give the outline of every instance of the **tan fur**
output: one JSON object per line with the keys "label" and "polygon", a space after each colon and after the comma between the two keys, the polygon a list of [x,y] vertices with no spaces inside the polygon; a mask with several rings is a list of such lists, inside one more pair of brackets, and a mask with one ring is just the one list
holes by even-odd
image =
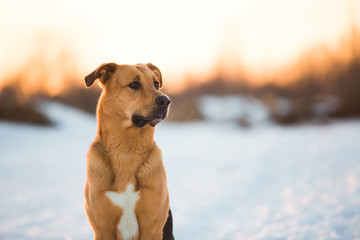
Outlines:
{"label": "tan fur", "polygon": [[[149,115],[155,109],[155,97],[165,95],[154,87],[154,79],[162,85],[161,73],[153,64],[119,65],[113,63],[102,65],[85,79],[88,87],[98,78],[104,91],[99,100],[97,109],[98,133],[87,154],[87,176],[85,190],[85,206],[88,219],[95,233],[95,239],[123,239],[117,227],[122,215],[122,209],[114,204],[104,193],[108,191],[113,191],[119,193],[124,192],[128,184],[133,184],[136,191],[140,191],[140,197],[135,206],[135,212],[139,228],[138,235],[132,239],[161,239],[164,225],[168,216],[169,202],[165,170],[162,160],[161,151],[155,143],[153,139],[155,128],[148,124],[142,127],[135,127],[131,120],[133,114]],[[143,87],[139,90],[132,90],[128,85],[135,80],[139,75]]]}

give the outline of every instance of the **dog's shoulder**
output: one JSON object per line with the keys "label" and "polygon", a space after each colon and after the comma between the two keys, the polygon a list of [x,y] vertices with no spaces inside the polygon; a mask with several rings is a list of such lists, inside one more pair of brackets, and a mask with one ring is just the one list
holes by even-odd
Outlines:
{"label": "dog's shoulder", "polygon": [[95,139],[90,148],[87,155],[89,161],[96,161],[102,163],[106,165],[110,164],[110,160],[109,155],[104,145],[101,140],[97,139]]}
{"label": "dog's shoulder", "polygon": [[100,139],[100,138],[97,137],[92,143],[90,148],[89,151],[90,154],[95,154],[103,156],[108,154],[107,153],[105,146]]}
{"label": "dog's shoulder", "polygon": [[112,183],[114,176],[113,170],[111,164],[110,158],[108,153],[105,147],[101,141],[99,140],[95,140],[92,144],[89,151],[88,152],[87,156],[88,162],[88,171],[89,179],[90,179],[103,182],[103,185],[107,185]]}

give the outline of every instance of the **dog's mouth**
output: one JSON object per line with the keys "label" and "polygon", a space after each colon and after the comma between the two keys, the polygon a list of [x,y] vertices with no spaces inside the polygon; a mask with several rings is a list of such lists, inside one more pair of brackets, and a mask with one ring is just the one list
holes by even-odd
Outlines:
{"label": "dog's mouth", "polygon": [[155,112],[157,113],[150,115],[152,116],[143,116],[136,114],[135,113],[132,117],[132,121],[135,126],[140,128],[148,124],[153,127],[161,121],[165,119],[167,115],[167,110],[165,110],[161,112]]}

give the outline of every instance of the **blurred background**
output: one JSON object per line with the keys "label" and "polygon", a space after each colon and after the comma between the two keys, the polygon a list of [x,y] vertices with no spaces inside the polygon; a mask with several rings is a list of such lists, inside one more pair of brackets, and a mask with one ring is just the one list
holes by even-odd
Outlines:
{"label": "blurred background", "polygon": [[[226,1],[222,2],[128,1],[79,1],[75,3],[71,1],[10,1],[2,0],[0,12],[1,45],[0,67],[1,106],[0,118],[12,120],[47,122],[42,118],[30,117],[34,98],[42,98],[60,101],[93,113],[100,89],[84,89],[83,78],[103,62],[113,62],[129,64],[152,62],[162,70],[166,91],[174,100],[170,120],[176,121],[195,120],[204,118],[198,109],[198,98],[205,94],[219,95],[238,94],[253,96],[262,101],[270,110],[272,120],[278,123],[291,124],[316,118],[355,117],[360,115],[359,70],[360,38],[359,34],[360,14],[360,3],[354,0],[308,1]],[[278,110],[279,104],[290,105],[287,109]]]}
{"label": "blurred background", "polygon": [[[116,0],[90,1],[0,0],[0,156],[1,186],[0,237],[4,239],[88,239],[92,233],[82,211],[82,192],[85,164],[85,153],[96,132],[95,111],[101,89],[97,86],[86,89],[83,78],[104,62],[115,62],[120,64],[153,63],[162,71],[165,91],[172,100],[171,111],[163,127],[159,125],[157,142],[163,143],[165,164],[168,169],[170,191],[173,195],[174,215],[178,220],[176,231],[182,240],[196,235],[199,239],[265,239],[342,238],[360,238],[360,202],[349,199],[359,198],[360,153],[358,149],[360,106],[360,2],[355,0],[282,0],[164,1],[130,1]],[[348,196],[337,200],[323,209],[321,201],[312,206],[311,197],[301,201],[297,207],[290,204],[304,189],[307,185],[309,192],[329,193],[324,198],[330,201],[340,194]],[[183,166],[196,163],[202,171],[209,162],[196,160],[205,156],[212,162],[201,176]],[[209,231],[224,223],[209,216],[209,207],[230,220],[214,233]],[[44,192],[52,191],[57,200],[71,185],[73,194],[62,201],[46,198]],[[195,195],[194,182],[212,182],[214,187],[203,190],[202,194]],[[230,186],[240,189],[238,195],[224,195],[220,200],[217,195]],[[308,213],[319,207],[321,211],[315,216],[297,216],[304,205]],[[62,230],[64,226],[53,219],[65,212],[61,222],[77,221]],[[323,221],[335,216],[322,216],[329,211],[342,217],[333,222]],[[289,200],[282,215],[277,204],[281,199]],[[253,169],[255,165],[275,171],[273,175]],[[215,163],[225,157],[225,168]],[[202,142],[210,148],[193,148]],[[187,154],[176,149],[180,146],[187,147]],[[332,193],[330,189],[340,183],[339,190]],[[195,200],[208,202],[212,203],[198,206]],[[232,206],[234,200],[248,204]],[[64,150],[68,167],[63,168]],[[280,217],[287,214],[296,222]],[[309,160],[309,164],[301,165],[304,158]],[[350,192],[342,193],[345,184]],[[213,177],[218,174],[221,180],[217,182]],[[188,136],[195,137],[193,141],[187,142]],[[304,225],[303,219],[309,228],[297,228]],[[239,161],[245,156],[250,162]],[[22,192],[32,188],[32,194]],[[288,177],[296,168],[299,172]],[[318,163],[329,157],[329,162]],[[64,187],[53,190],[54,185]],[[255,204],[259,197],[264,201]],[[35,182],[28,186],[30,178]],[[263,221],[251,221],[260,217]],[[280,222],[291,225],[275,225]],[[313,182],[317,187],[310,189]]]}

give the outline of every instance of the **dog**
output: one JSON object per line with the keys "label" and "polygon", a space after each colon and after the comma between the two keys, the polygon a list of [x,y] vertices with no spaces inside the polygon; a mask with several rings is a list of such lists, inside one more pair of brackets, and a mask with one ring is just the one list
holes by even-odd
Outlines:
{"label": "dog", "polygon": [[149,239],[174,239],[172,231],[172,218],[169,203],[166,174],[162,159],[161,151],[154,141],[155,126],[166,118],[171,99],[159,90],[163,85],[161,71],[153,64],[119,65],[113,62],[101,65],[85,78],[85,83],[88,88],[98,79],[103,90],[97,105],[97,114],[98,128],[96,137],[87,154],[87,174],[84,194],[86,215],[94,231],[96,240],[102,240],[115,239],[120,240]]}

